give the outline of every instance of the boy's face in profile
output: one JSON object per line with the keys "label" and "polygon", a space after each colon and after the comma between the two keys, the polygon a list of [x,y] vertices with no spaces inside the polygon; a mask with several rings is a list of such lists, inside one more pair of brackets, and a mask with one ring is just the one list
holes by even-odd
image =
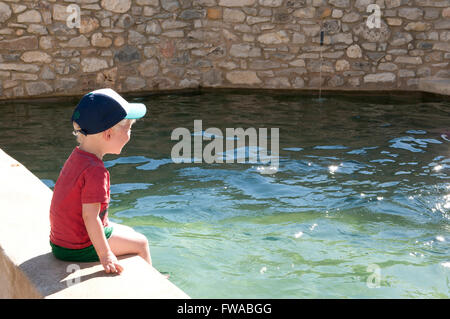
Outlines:
{"label": "boy's face in profile", "polygon": [[131,121],[126,121],[125,123],[121,123],[106,131],[105,130],[107,140],[109,145],[109,149],[108,153],[115,154],[120,154],[123,147],[127,144],[130,139],[131,133],[131,127],[134,123]]}

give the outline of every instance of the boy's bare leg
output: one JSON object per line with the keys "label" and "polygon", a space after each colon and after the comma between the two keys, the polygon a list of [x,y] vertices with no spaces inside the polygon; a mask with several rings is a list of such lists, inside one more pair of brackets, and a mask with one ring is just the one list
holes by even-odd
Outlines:
{"label": "boy's bare leg", "polygon": [[151,257],[148,243],[147,238],[142,234],[135,231],[130,227],[110,222],[111,226],[113,226],[113,232],[111,236],[108,240],[108,243],[113,253],[117,256],[128,254],[137,254],[141,257],[151,265],[152,265]]}

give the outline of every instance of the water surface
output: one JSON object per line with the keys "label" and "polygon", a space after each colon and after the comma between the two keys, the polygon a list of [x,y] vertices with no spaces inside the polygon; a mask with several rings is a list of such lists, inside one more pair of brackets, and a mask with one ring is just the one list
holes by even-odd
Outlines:
{"label": "water surface", "polygon": [[[160,271],[170,273],[172,282],[194,298],[448,298],[450,267],[450,144],[449,140],[450,102],[436,96],[404,95],[325,95],[319,102],[317,96],[290,93],[232,92],[206,92],[186,94],[149,95],[133,99],[149,106],[149,114],[133,126],[132,138],[120,156],[106,155],[104,161],[111,174],[111,190],[110,219],[131,226],[148,236],[154,265]],[[70,116],[78,99],[2,103],[0,119],[0,147],[21,162],[49,186],[53,187],[62,166],[75,145],[75,139],[71,134]],[[173,164],[170,154],[176,142],[169,138],[176,127],[188,128],[193,136],[205,132],[194,132],[194,121],[200,118],[204,129],[215,127],[225,132],[227,128],[279,128],[280,157],[278,173],[261,175],[261,163],[208,164],[204,163]]]}

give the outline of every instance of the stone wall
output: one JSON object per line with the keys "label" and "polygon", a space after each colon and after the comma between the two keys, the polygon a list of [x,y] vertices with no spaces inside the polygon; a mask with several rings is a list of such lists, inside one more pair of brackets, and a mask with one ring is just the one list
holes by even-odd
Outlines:
{"label": "stone wall", "polygon": [[[428,77],[450,78],[450,0],[184,0],[0,0],[0,99],[7,99],[19,97],[80,94],[99,87],[112,87],[121,92],[166,90],[203,87],[242,88],[316,89],[320,86],[324,89],[368,90],[375,89],[416,90],[420,79]],[[366,8],[374,3],[380,8],[381,24],[371,29],[366,21],[374,14]],[[320,45],[320,32],[324,30],[323,45]]]}

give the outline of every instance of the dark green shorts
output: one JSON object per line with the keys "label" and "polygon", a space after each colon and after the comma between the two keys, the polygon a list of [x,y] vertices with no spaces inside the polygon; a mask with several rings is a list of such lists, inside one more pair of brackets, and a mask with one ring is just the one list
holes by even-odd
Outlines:
{"label": "dark green shorts", "polygon": [[[99,261],[99,258],[97,254],[93,245],[91,245],[85,248],[79,249],[70,249],[55,245],[50,242],[52,248],[52,252],[56,258],[66,261],[83,262],[92,262]],[[113,227],[105,227],[104,230],[106,238],[109,239],[112,234]]]}

